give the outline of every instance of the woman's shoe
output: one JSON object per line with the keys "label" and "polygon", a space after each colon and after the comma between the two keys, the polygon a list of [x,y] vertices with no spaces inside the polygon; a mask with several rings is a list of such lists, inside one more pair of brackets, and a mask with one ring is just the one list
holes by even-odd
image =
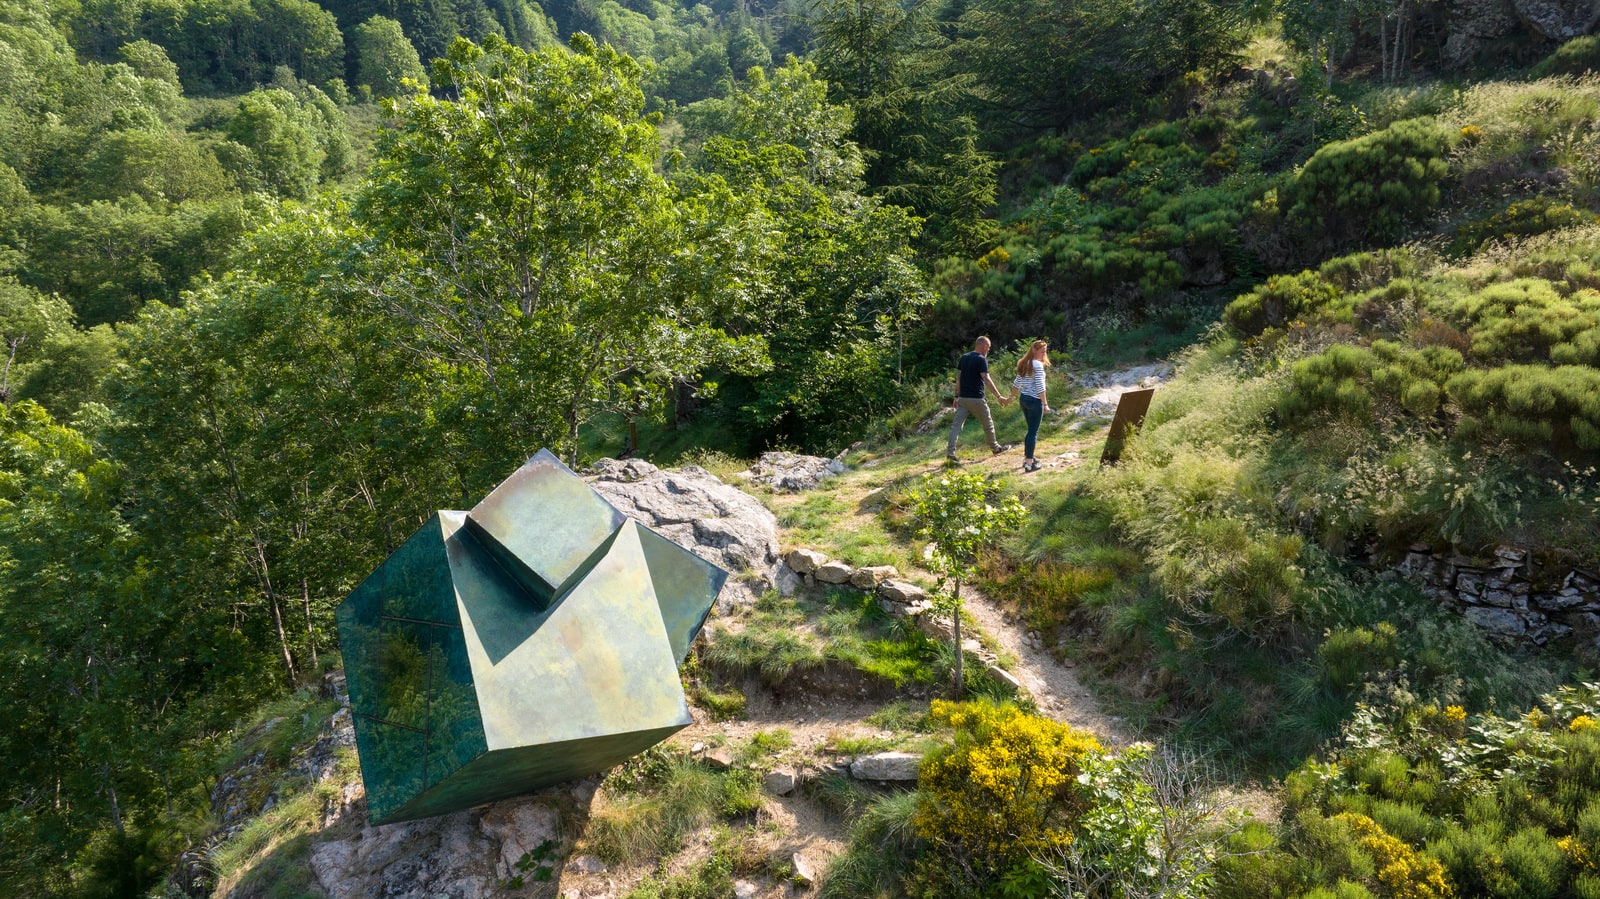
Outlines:
{"label": "woman's shoe", "polygon": [[1023,466],[1023,473],[1029,473],[1038,470],[1040,466],[1035,459],[1025,459]]}

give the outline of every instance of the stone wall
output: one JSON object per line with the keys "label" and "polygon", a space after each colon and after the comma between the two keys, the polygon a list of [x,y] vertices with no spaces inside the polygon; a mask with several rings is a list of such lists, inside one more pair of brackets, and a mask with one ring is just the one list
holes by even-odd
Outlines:
{"label": "stone wall", "polygon": [[1453,609],[1497,638],[1540,646],[1572,636],[1600,646],[1600,573],[1582,568],[1536,563],[1525,550],[1502,546],[1486,556],[1474,557],[1456,553],[1439,553],[1424,545],[1414,545],[1392,571],[1419,584],[1424,594]]}

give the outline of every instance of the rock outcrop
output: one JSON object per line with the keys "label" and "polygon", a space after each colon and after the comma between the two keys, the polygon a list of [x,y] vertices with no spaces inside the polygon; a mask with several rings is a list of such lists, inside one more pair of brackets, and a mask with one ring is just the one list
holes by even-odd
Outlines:
{"label": "rock outcrop", "polygon": [[347,838],[319,842],[311,848],[311,872],[332,899],[361,899],[378,896],[400,899],[433,899],[442,895],[464,899],[505,895],[504,882],[541,866],[551,870],[551,881],[558,879],[563,858],[570,847],[563,842],[564,822],[583,814],[597,787],[596,779],[586,779],[545,790],[535,795],[434,818],[375,827],[369,824]]}
{"label": "rock outcrop", "polygon": [[1434,552],[1427,545],[1414,545],[1391,571],[1418,583],[1423,593],[1443,605],[1453,609],[1497,639],[1539,645],[1574,636],[1600,644],[1600,573],[1580,568],[1554,568],[1536,565],[1526,550],[1503,546],[1481,557]]}
{"label": "rock outcrop", "polygon": [[738,475],[744,479],[769,486],[777,490],[788,492],[797,492],[815,489],[824,481],[844,471],[842,456],[831,459],[782,451],[765,452],[751,468]]}
{"label": "rock outcrop", "polygon": [[1600,20],[1600,7],[1591,0],[1512,0],[1517,15],[1530,30],[1554,42],[1561,43],[1589,33]]}
{"label": "rock outcrop", "polygon": [[625,514],[732,573],[719,601],[719,608],[724,611],[753,601],[760,592],[775,586],[779,553],[776,518],[757,500],[696,465],[664,471],[645,461],[602,459],[588,469],[592,487]]}

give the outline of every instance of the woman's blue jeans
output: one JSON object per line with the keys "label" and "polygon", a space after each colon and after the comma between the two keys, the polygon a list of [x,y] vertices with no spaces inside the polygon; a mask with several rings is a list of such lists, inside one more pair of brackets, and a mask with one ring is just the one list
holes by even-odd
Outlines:
{"label": "woman's blue jeans", "polygon": [[1019,397],[1019,403],[1028,428],[1024,443],[1025,453],[1025,458],[1033,459],[1039,430],[1043,413],[1043,402],[1038,398],[1024,394]]}

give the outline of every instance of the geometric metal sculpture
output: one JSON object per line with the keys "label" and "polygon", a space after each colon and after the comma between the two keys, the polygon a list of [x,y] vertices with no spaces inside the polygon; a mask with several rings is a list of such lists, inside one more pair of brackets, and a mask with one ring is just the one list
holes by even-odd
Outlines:
{"label": "geometric metal sculpture", "polygon": [[439,511],[343,601],[336,613],[370,818],[377,825],[447,813],[608,769],[684,728],[691,720],[677,672],[728,574],[623,515],[545,449],[539,452],[469,512]]}

